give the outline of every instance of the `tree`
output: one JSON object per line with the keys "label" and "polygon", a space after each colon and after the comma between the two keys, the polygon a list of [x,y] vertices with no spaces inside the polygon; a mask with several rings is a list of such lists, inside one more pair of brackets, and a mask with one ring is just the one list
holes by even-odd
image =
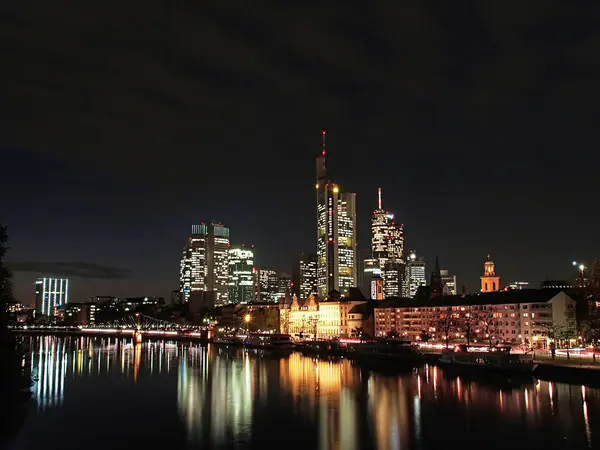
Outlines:
{"label": "tree", "polygon": [[420,340],[425,343],[429,341],[431,337],[427,330],[422,330],[419,336]]}
{"label": "tree", "polygon": [[447,307],[445,311],[441,313],[437,321],[437,328],[442,331],[444,336],[446,347],[447,349],[449,346],[449,337],[453,324],[452,318],[451,307]]}
{"label": "tree", "polygon": [[470,347],[471,340],[475,318],[470,306],[466,312],[463,321],[465,330],[465,334],[467,342],[467,347]]}
{"label": "tree", "polygon": [[488,341],[488,345],[491,350],[493,343],[493,337],[492,335],[494,331],[494,319],[495,319],[493,310],[486,310],[479,314],[479,322],[482,327],[484,335]]}
{"label": "tree", "polygon": [[4,259],[9,248],[7,231],[6,227],[0,225],[0,366],[0,397],[2,401],[0,405],[0,439],[13,433],[24,417],[24,405],[29,395],[28,389],[31,385],[30,368],[27,363],[30,359],[25,357],[22,340],[16,338],[9,330],[9,315],[7,307],[13,301],[12,290],[12,275],[9,269],[5,266]]}
{"label": "tree", "polygon": [[582,331],[585,342],[591,343],[592,345],[597,346],[600,344],[600,314],[593,314],[583,321],[582,326]]}
{"label": "tree", "polygon": [[559,343],[563,340],[565,342],[567,351],[567,358],[570,359],[570,355],[569,351],[570,345],[570,340],[576,336],[575,329],[567,323],[563,321],[559,322],[554,322],[546,324],[542,326],[546,333],[548,338],[554,341]]}

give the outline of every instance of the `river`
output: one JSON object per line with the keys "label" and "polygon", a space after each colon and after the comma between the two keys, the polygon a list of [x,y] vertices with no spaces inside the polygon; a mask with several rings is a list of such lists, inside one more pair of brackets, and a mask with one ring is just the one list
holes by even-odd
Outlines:
{"label": "river", "polygon": [[466,448],[512,450],[520,448],[564,449],[600,447],[600,389],[535,380],[511,383],[485,378],[468,379],[431,365],[414,368],[408,367],[399,374],[382,374],[355,365],[349,360],[319,360],[294,353],[288,356],[265,355],[258,351],[201,345],[196,343],[154,342],[132,345],[131,341],[104,338],[39,336],[30,338],[32,369],[38,380],[32,388],[32,409],[9,448],[14,450],[127,449],[311,449],[361,450]]}

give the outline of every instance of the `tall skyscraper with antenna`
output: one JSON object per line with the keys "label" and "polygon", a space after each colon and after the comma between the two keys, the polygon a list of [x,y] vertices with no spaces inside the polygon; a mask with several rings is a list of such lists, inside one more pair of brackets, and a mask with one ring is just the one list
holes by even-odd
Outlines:
{"label": "tall skyscraper with antenna", "polygon": [[356,193],[341,192],[340,187],[328,178],[326,166],[326,131],[323,129],[321,152],[316,161],[317,225],[317,280],[319,297],[324,298],[334,289],[344,294],[349,288],[357,286],[356,241]]}
{"label": "tall skyscraper with antenna", "polygon": [[378,208],[373,211],[371,222],[372,258],[378,261],[379,266],[384,283],[383,287],[384,297],[399,297],[402,293],[402,286],[404,282],[404,248],[403,225],[395,223],[393,214],[383,209],[382,202],[382,189],[378,188]]}

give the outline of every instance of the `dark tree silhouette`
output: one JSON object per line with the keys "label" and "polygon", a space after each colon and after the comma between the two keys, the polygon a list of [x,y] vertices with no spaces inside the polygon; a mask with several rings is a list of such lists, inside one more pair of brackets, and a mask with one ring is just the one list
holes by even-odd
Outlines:
{"label": "dark tree silhouette", "polygon": [[9,329],[9,320],[8,305],[13,302],[12,289],[12,274],[5,265],[4,259],[9,248],[7,231],[5,226],[0,225],[0,368],[0,448],[3,441],[7,440],[18,428],[24,417],[26,402],[29,398],[29,388],[31,384],[30,368],[26,363],[29,359],[25,357],[22,341],[14,336]]}

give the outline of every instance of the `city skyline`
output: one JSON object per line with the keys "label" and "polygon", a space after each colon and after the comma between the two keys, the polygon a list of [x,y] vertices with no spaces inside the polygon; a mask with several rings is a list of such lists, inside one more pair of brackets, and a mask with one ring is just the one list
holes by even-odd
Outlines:
{"label": "city skyline", "polygon": [[[419,3],[407,9],[398,4],[366,5],[364,13],[349,20],[343,9],[297,6],[290,14],[283,5],[257,6],[249,13],[217,3],[207,15],[178,4],[168,17],[151,6],[135,14],[144,24],[163,17],[165,27],[143,27],[133,36],[126,21],[107,28],[108,4],[99,5],[101,19],[90,24],[85,8],[68,11],[48,7],[37,15],[19,3],[11,5],[3,29],[8,47],[0,87],[3,115],[0,149],[6,171],[0,181],[4,196],[0,220],[8,226],[17,299],[32,305],[35,277],[55,273],[69,278],[73,301],[104,294],[128,296],[159,295],[167,298],[178,285],[179,250],[190,226],[200,220],[221,221],[235,231],[235,243],[254,242],[259,265],[291,272],[291,256],[314,249],[314,159],[322,128],[329,130],[329,164],[342,191],[356,192],[358,249],[369,248],[369,218],[377,188],[382,187],[388,208],[405,224],[406,246],[418,249],[430,266],[436,258],[471,291],[479,287],[478,263],[490,252],[506,280],[526,279],[534,287],[546,278],[566,278],[572,273],[571,260],[592,260],[600,251],[592,230],[600,215],[593,205],[598,157],[594,147],[600,132],[595,123],[597,63],[593,14],[573,14],[557,2],[542,2],[525,10],[503,3],[490,8],[477,4],[465,9]],[[51,22],[53,36],[41,35]],[[218,53],[210,42],[221,42]],[[24,29],[33,35],[24,41]]]}

